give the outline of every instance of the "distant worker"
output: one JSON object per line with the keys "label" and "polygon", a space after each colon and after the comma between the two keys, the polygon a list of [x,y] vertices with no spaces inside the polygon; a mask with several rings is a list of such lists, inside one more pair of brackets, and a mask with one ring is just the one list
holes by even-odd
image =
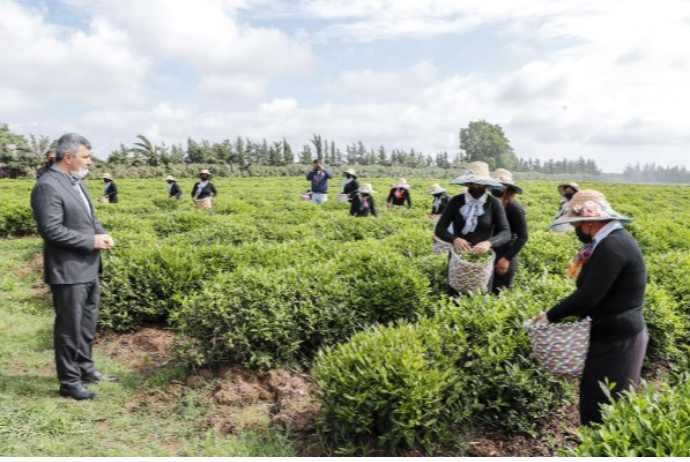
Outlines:
{"label": "distant worker", "polygon": [[326,202],[328,197],[328,180],[334,177],[330,169],[325,169],[319,160],[314,160],[312,170],[307,174],[306,179],[311,182],[311,201],[316,204],[322,204]]}
{"label": "distant worker", "polygon": [[45,160],[44,164],[37,170],[36,177],[37,180],[41,178],[52,166],[55,162],[55,152],[52,150],[50,150],[45,153]]}
{"label": "distant worker", "polygon": [[209,170],[204,169],[199,172],[200,181],[196,182],[192,190],[191,194],[197,209],[212,209],[212,202],[214,197],[217,196],[217,191],[214,185],[210,182],[211,174]]}
{"label": "distant worker", "polygon": [[117,187],[110,174],[106,173],[102,177],[105,183],[103,196],[101,198],[101,202],[108,203],[118,203],[118,191]]}
{"label": "distant worker", "polygon": [[168,190],[169,198],[174,198],[180,200],[182,195],[182,190],[176,180],[173,176],[168,175],[165,180],[168,184]]}
{"label": "distant worker", "polygon": [[[563,216],[567,211],[569,203],[575,194],[581,190],[576,182],[570,182],[568,183],[560,184],[557,188],[558,193],[565,199],[560,205],[560,208],[555,218],[557,219]],[[567,223],[563,223],[555,226],[551,228],[551,231],[561,233],[573,230],[573,226]]]}
{"label": "distant worker", "polygon": [[354,169],[349,169],[344,172],[346,179],[342,187],[342,193],[348,195],[351,202],[353,196],[357,193],[360,186],[356,178],[358,178]]}
{"label": "distant worker", "polygon": [[387,200],[387,205],[389,210],[393,210],[393,206],[403,206],[406,202],[409,210],[412,206],[409,191],[410,186],[407,182],[405,178],[400,178],[390,191]]}
{"label": "distant worker", "polygon": [[366,217],[370,215],[377,216],[374,200],[371,194],[376,194],[378,191],[373,190],[371,184],[367,183],[363,183],[356,193],[352,197],[350,209],[350,215],[357,217]]}
{"label": "distant worker", "polygon": [[446,192],[446,189],[441,187],[438,183],[434,183],[428,190],[426,194],[434,196],[434,202],[433,200],[431,215],[441,215],[444,211],[448,203],[449,198]]}

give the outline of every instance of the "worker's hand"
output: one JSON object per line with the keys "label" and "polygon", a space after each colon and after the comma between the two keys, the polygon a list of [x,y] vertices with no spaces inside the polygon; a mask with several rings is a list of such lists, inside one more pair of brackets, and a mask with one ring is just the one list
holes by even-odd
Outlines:
{"label": "worker's hand", "polygon": [[510,264],[510,261],[504,257],[500,259],[499,259],[497,264],[496,267],[496,274],[500,276],[504,275],[508,272]]}
{"label": "worker's hand", "polygon": [[466,252],[470,250],[471,248],[469,242],[461,238],[456,238],[454,241],[454,246],[456,251],[461,254]]}
{"label": "worker's hand", "polygon": [[548,324],[550,323],[547,316],[545,312],[543,312],[534,318],[533,319],[533,323],[536,324]]}
{"label": "worker's hand", "polygon": [[115,242],[113,238],[106,234],[98,234],[94,236],[94,250],[108,250],[114,247]]}
{"label": "worker's hand", "polygon": [[491,248],[491,244],[488,240],[479,243],[472,248],[472,251],[477,254],[484,254],[488,252]]}

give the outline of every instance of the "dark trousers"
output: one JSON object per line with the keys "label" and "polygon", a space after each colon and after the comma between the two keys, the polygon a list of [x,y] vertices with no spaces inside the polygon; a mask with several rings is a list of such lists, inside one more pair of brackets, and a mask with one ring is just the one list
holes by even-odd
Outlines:
{"label": "dark trousers", "polygon": [[57,374],[61,385],[76,386],[80,384],[82,375],[93,374],[96,370],[92,356],[92,348],[96,329],[99,310],[100,292],[99,281],[97,279],[88,283],[68,285],[51,285],[56,316],[54,330],[54,344]]}
{"label": "dark trousers", "polygon": [[609,384],[616,383],[610,394],[616,399],[623,390],[638,387],[642,366],[650,336],[645,329],[638,334],[621,340],[610,342],[592,342],[587,355],[582,378],[580,384],[580,411],[581,425],[590,425],[594,423],[600,423],[602,419],[600,405],[610,403],[599,383],[608,379]]}
{"label": "dark trousers", "polygon": [[[510,289],[512,285],[513,281],[519,265],[519,259],[517,255],[514,258],[510,260],[508,272],[501,276],[497,274],[494,267],[493,282],[493,286],[492,290],[493,294],[498,295],[502,289]],[[495,265],[498,265],[498,260],[503,257],[496,256],[496,260]]]}

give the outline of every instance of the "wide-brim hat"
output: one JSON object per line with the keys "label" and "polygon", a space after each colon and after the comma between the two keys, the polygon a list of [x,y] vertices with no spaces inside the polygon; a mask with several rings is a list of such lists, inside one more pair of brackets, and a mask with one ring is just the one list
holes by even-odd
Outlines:
{"label": "wide-brim hat", "polygon": [[551,228],[561,224],[590,221],[609,221],[614,220],[622,222],[631,222],[633,219],[618,214],[610,205],[606,200],[603,194],[595,190],[583,190],[576,193],[571,200],[565,206],[566,210],[565,214],[554,221],[548,226]]}
{"label": "wide-brim hat", "polygon": [[108,173],[106,173],[102,175],[102,179],[105,179],[113,181],[112,180],[112,176]]}
{"label": "wide-brim hat", "polygon": [[429,187],[427,194],[432,195],[440,194],[446,192],[446,189],[441,187],[437,182]]}
{"label": "wide-brim hat", "polygon": [[347,169],[349,170],[345,170],[344,173],[348,174],[357,178],[357,175],[355,170],[353,169]]}
{"label": "wide-brim hat", "polygon": [[400,178],[397,183],[396,183],[392,186],[395,188],[400,188],[409,189],[411,186],[408,184],[406,179],[404,178]]}
{"label": "wide-brim hat", "polygon": [[358,189],[359,194],[360,193],[369,194],[374,194],[378,193],[377,191],[373,190],[372,185],[369,183],[363,183]]}
{"label": "wide-brim hat", "polygon": [[515,183],[512,177],[512,173],[505,169],[499,168],[492,173],[492,177],[497,180],[505,187],[509,187],[514,188],[518,195],[523,193],[522,188]]}
{"label": "wide-brim hat", "polygon": [[176,181],[174,177],[170,175],[169,175],[163,180],[166,181]]}
{"label": "wide-brim hat", "polygon": [[566,187],[570,187],[575,190],[576,193],[580,191],[580,188],[577,183],[573,182],[569,182],[567,183],[563,183],[559,185],[558,185],[557,189],[558,193],[563,197],[565,193],[564,190]]}
{"label": "wide-brim hat", "polygon": [[472,162],[467,164],[464,173],[450,182],[450,184],[461,185],[475,184],[496,187],[500,187],[502,186],[500,182],[492,178],[489,172],[489,166],[484,162]]}
{"label": "wide-brim hat", "polygon": [[210,176],[212,176],[211,172],[205,168],[198,173],[198,176],[201,176],[202,174],[206,174]]}

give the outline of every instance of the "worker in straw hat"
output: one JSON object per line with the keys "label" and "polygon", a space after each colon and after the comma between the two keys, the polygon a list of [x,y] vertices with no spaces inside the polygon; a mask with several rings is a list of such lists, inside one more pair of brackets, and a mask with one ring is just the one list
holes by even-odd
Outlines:
{"label": "worker in straw hat", "polygon": [[493,293],[498,294],[501,290],[510,289],[519,265],[518,254],[528,240],[528,233],[526,219],[524,210],[516,199],[517,195],[523,193],[523,189],[514,182],[511,172],[505,169],[499,168],[492,173],[492,177],[501,183],[502,187],[491,187],[491,194],[500,200],[504,208],[511,234],[511,239],[506,243],[493,249],[496,254],[495,271],[493,283]]}
{"label": "worker in straw hat", "polygon": [[214,185],[210,182],[211,174],[208,169],[204,169],[199,172],[200,181],[195,183],[191,193],[195,204],[198,209],[212,209],[212,201],[215,196],[217,196],[217,191]]}
{"label": "worker in straw hat", "polygon": [[[564,199],[561,203],[556,218],[557,219],[566,213],[567,204],[569,203],[572,198],[580,189],[577,183],[573,182],[558,184],[557,191]],[[561,233],[573,230],[572,226],[566,223],[557,225],[551,228],[551,231]]]}
{"label": "worker in straw hat", "polygon": [[169,175],[164,179],[168,183],[168,187],[167,191],[170,198],[174,198],[180,200],[182,195],[182,190],[180,186],[174,177]]}
{"label": "worker in straw hat", "polygon": [[406,204],[409,210],[412,206],[409,190],[411,186],[407,182],[406,178],[400,178],[397,183],[395,183],[389,193],[387,200],[387,205],[389,210],[393,210],[393,206],[402,206]]}
{"label": "worker in straw hat", "polygon": [[575,227],[575,233],[584,246],[568,265],[566,274],[576,280],[576,290],[549,310],[534,318],[536,323],[552,323],[570,316],[588,317],[592,319],[589,348],[580,385],[580,416],[582,425],[588,425],[602,421],[600,405],[609,403],[608,394],[602,390],[600,382],[612,384],[611,395],[617,399],[625,389],[635,388],[639,382],[641,370],[649,339],[643,314],[647,276],[643,255],[635,239],[621,224],[632,220],[617,213],[606,200],[603,194],[594,190],[581,190],[573,195],[564,214],[552,223],[551,227],[566,223]]}
{"label": "worker in straw hat", "polygon": [[357,175],[355,170],[350,168],[344,172],[345,180],[341,188],[341,192],[349,196],[349,200],[352,200],[353,195],[357,193],[360,186],[357,180]]}
{"label": "worker in straw hat", "polygon": [[99,200],[100,202],[109,203],[118,203],[118,190],[116,185],[109,173],[105,173],[102,177],[105,183],[103,191],[103,196]]}
{"label": "worker in straw hat", "polygon": [[427,194],[434,196],[434,202],[433,200],[431,215],[441,215],[445,209],[448,203],[449,198],[446,192],[446,189],[441,187],[437,182],[427,189]]}
{"label": "worker in straw hat", "polygon": [[352,197],[350,209],[350,215],[358,217],[366,217],[370,215],[377,216],[374,200],[371,195],[377,193],[377,191],[373,190],[371,183],[363,183],[358,189],[358,190]]}

